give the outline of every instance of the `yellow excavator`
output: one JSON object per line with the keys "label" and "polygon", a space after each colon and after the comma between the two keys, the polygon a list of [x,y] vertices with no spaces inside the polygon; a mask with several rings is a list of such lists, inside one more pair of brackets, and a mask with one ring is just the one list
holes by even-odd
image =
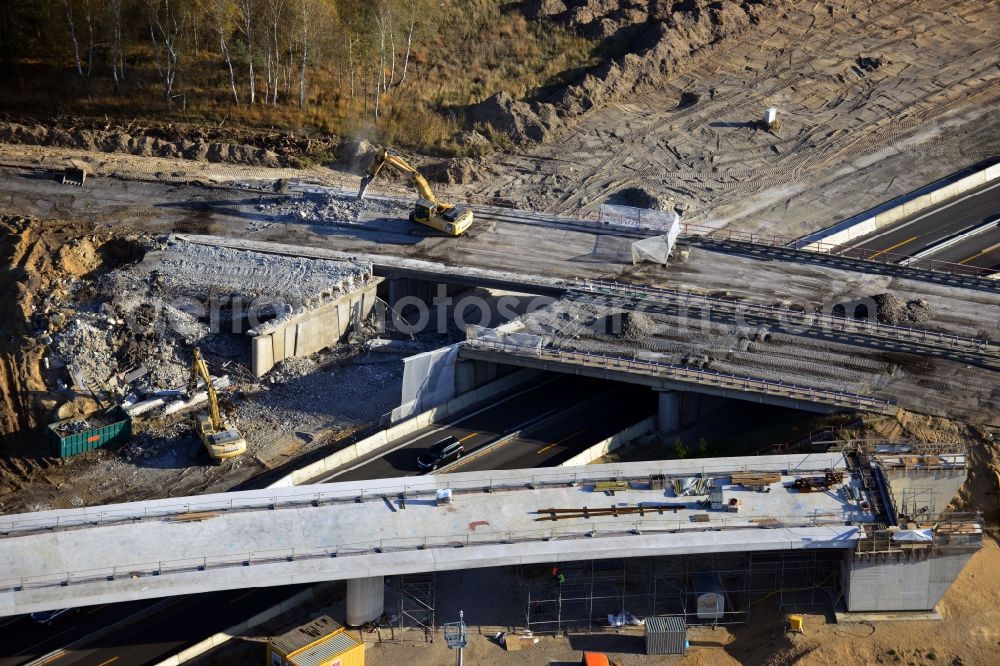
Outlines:
{"label": "yellow excavator", "polygon": [[209,374],[208,369],[199,348],[195,348],[191,376],[189,384],[189,393],[192,397],[197,391],[199,378],[204,382],[208,394],[209,410],[198,412],[195,416],[195,429],[212,459],[221,460],[237,456],[245,452],[247,445],[245,438],[231,423],[224,421],[220,413],[217,395]]}
{"label": "yellow excavator", "polygon": [[473,224],[473,212],[469,208],[439,201],[432,192],[428,182],[417,170],[398,155],[384,148],[379,152],[362,180],[357,199],[363,199],[369,185],[387,164],[412,176],[420,197],[409,217],[410,221],[428,226],[451,236],[460,236]]}

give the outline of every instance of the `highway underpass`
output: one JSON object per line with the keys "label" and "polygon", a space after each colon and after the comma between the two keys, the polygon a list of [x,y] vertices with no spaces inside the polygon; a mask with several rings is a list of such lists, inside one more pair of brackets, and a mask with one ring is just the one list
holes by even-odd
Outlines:
{"label": "highway underpass", "polygon": [[373,479],[422,474],[416,463],[418,455],[444,438],[452,436],[464,443],[467,457],[503,437],[510,438],[486,454],[454,464],[455,471],[475,471],[497,469],[515,469],[555,466],[594,443],[621,431],[654,413],[657,407],[656,394],[645,387],[604,380],[554,374],[543,375],[529,387],[482,407],[475,407],[446,420],[418,430],[403,441],[379,449],[342,470],[313,479],[309,483]]}

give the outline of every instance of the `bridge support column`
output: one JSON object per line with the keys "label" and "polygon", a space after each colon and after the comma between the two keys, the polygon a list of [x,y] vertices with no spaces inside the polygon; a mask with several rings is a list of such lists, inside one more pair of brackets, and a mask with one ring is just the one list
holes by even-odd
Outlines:
{"label": "bridge support column", "polygon": [[680,393],[676,391],[670,391],[658,390],[658,408],[657,431],[664,433],[675,431],[680,428]]}
{"label": "bridge support column", "polygon": [[383,576],[363,578],[349,579],[346,586],[346,622],[348,626],[360,626],[376,619],[384,613],[384,585]]}

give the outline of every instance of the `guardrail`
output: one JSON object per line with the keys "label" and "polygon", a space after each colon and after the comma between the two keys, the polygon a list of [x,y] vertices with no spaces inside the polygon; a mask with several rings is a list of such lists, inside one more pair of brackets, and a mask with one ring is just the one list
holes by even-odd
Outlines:
{"label": "guardrail", "polygon": [[688,237],[705,238],[716,241],[744,243],[801,252],[829,255],[872,262],[905,270],[909,268],[920,269],[957,276],[975,278],[988,278],[998,272],[994,270],[925,258],[916,264],[909,266],[898,265],[910,255],[860,248],[842,248],[838,245],[820,242],[811,243],[809,249],[800,248],[801,240],[776,234],[745,232],[726,228],[722,229],[681,221],[681,234]]}
{"label": "guardrail", "polygon": [[[750,523],[748,518],[722,518],[706,523],[695,523],[688,520],[651,518],[625,522],[619,520],[595,521],[539,529],[494,531],[407,538],[395,537],[319,547],[240,552],[214,556],[137,563],[62,573],[0,580],[0,592],[16,592],[49,587],[66,587],[75,585],[219,570],[268,564],[438,549],[512,544],[575,539],[621,537],[668,533],[750,529],[768,529],[851,526],[845,517],[827,513],[806,516],[775,517],[762,524]],[[840,536],[835,547],[851,548],[855,543]],[[861,531],[854,527],[856,537]]]}
{"label": "guardrail", "polygon": [[463,342],[463,348],[491,352],[564,364],[568,363],[655,377],[688,384],[709,385],[730,390],[757,393],[803,400],[815,403],[888,414],[894,414],[896,402],[855,394],[723,373],[679,365],[639,359],[594,353],[519,346],[504,342],[476,339]]}
{"label": "guardrail", "polygon": [[[716,476],[737,472],[794,470],[794,474],[845,465],[840,453],[824,453],[791,458],[802,460],[792,469],[784,456],[773,461],[752,457],[741,463],[730,461],[712,464],[697,464],[697,460],[650,462],[639,465],[642,471],[632,471],[636,464],[591,467],[570,471],[564,468],[550,468],[530,471],[517,470],[397,479],[366,480],[362,488],[350,482],[318,486],[297,486],[201,496],[182,502],[159,500],[90,508],[68,509],[51,512],[59,515],[39,515],[32,513],[0,517],[0,534],[10,539],[29,532],[84,528],[150,520],[161,520],[185,514],[274,510],[340,503],[350,504],[368,500],[382,501],[383,496],[415,498],[434,498],[438,489],[449,488],[456,494],[511,491],[583,484],[606,480],[625,480],[640,483],[648,482],[650,474],[663,474],[670,479],[702,474]],[[682,461],[683,470],[675,470]]]}
{"label": "guardrail", "polygon": [[957,348],[971,352],[1000,358],[1000,342],[990,340],[933,331],[926,329],[900,326],[812,312],[805,312],[762,303],[730,300],[696,294],[691,292],[609,281],[595,280],[581,280],[569,288],[570,292],[608,296],[639,301],[688,306],[703,305],[733,314],[756,314],[778,320],[785,319],[791,326],[808,327],[819,326],[843,332],[936,346],[949,350]]}

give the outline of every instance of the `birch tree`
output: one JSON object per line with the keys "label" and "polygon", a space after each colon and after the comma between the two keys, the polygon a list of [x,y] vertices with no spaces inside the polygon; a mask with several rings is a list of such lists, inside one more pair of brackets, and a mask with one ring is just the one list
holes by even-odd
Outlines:
{"label": "birch tree", "polygon": [[220,51],[229,74],[230,86],[235,105],[239,105],[239,97],[236,84],[235,73],[230,53],[226,39],[231,30],[233,10],[231,0],[212,0],[209,9],[213,26],[219,39]]}
{"label": "birch tree", "polygon": [[312,31],[318,10],[318,0],[296,0],[296,12],[299,34],[300,57],[299,76],[299,109],[305,109],[306,91],[307,69],[309,62],[311,44],[313,38]]}
{"label": "birch tree", "polygon": [[70,0],[63,0],[64,7],[67,19],[70,37],[73,47],[76,69],[82,80],[89,81],[92,71],[94,47],[95,43],[93,19],[89,0],[79,3],[79,12],[83,19],[87,38],[87,57],[86,68],[84,67],[80,44],[80,40],[77,29],[73,4]]}
{"label": "birch tree", "polygon": [[282,56],[279,39],[279,35],[281,31],[281,25],[285,17],[285,0],[267,0],[266,12],[267,24],[265,39],[267,56],[266,60],[267,68],[267,91],[265,95],[265,103],[269,102],[273,106],[277,106],[280,75],[282,67]]}
{"label": "birch tree", "polygon": [[176,6],[169,0],[146,0],[146,4],[150,35],[154,53],[154,62],[163,87],[163,96],[168,109],[172,109],[174,95],[173,92],[177,74],[179,39],[183,29],[183,20],[179,17]]}
{"label": "birch tree", "polygon": [[122,0],[106,0],[106,9],[110,32],[110,43],[109,54],[111,65],[111,71],[115,93],[120,92],[121,83],[125,80],[125,65],[124,48],[122,36]]}
{"label": "birch tree", "polygon": [[254,38],[254,24],[257,19],[257,0],[236,0],[237,13],[238,17],[237,27],[244,35],[247,47],[249,87],[249,104],[253,105],[256,100],[256,80],[254,66],[253,46]]}

